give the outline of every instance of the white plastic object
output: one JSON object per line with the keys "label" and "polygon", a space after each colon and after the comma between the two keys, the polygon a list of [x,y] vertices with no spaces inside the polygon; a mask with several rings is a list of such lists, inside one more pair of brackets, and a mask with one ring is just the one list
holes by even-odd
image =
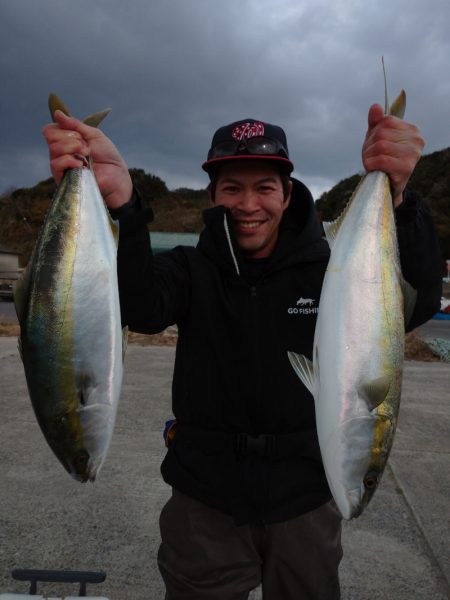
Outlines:
{"label": "white plastic object", "polygon": [[30,598],[33,600],[46,600],[43,596],[39,595],[35,595],[31,596],[27,594],[4,593],[3,593],[1,594],[0,595],[0,600],[30,600]]}

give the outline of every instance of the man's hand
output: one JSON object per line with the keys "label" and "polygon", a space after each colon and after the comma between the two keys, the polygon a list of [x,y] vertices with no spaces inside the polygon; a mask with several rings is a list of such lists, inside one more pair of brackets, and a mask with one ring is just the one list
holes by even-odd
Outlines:
{"label": "man's hand", "polygon": [[83,166],[83,161],[77,156],[90,157],[92,161],[95,174],[100,190],[107,205],[111,208],[116,208],[129,201],[132,195],[132,184],[126,163],[113,143],[97,128],[86,125],[74,117],[68,117],[58,109],[55,113],[56,122],[43,127],[43,133],[49,148],[51,172],[58,184],[62,178],[65,170],[69,168],[75,168]]}
{"label": "man's hand", "polygon": [[362,160],[366,171],[380,170],[386,173],[389,177],[391,184],[394,206],[399,206],[403,199],[402,194],[413,171],[419,159],[425,143],[417,127],[394,116],[385,116],[383,108],[379,104],[375,104],[370,107],[368,115],[368,129],[362,150]]}

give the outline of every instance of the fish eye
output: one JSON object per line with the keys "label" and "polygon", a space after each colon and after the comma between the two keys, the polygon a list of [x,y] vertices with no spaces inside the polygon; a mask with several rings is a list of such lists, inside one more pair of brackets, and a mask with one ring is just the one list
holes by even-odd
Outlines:
{"label": "fish eye", "polygon": [[366,489],[366,490],[370,491],[375,489],[378,483],[378,473],[375,471],[369,471],[364,478],[363,482]]}

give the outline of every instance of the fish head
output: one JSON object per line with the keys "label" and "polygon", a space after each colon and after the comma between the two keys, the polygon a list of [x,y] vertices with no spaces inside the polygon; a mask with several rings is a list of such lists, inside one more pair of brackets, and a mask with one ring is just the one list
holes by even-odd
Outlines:
{"label": "fish head", "polygon": [[69,409],[65,408],[55,413],[51,418],[42,428],[49,444],[56,456],[64,467],[74,479],[81,482],[94,481],[106,455],[113,427],[108,425],[110,421],[110,409],[107,405],[88,403],[89,399],[84,398],[85,405],[78,402]]}
{"label": "fish head", "polygon": [[39,419],[40,425],[49,445],[61,463],[73,478],[83,482],[94,479],[93,474],[93,467],[90,452],[84,439],[77,413],[73,410],[62,408],[46,418]]}

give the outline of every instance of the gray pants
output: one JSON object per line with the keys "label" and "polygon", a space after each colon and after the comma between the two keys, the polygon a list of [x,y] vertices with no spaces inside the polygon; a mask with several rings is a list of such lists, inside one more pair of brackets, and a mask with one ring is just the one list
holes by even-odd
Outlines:
{"label": "gray pants", "polygon": [[341,517],[333,502],[328,503],[315,510],[285,522],[262,526],[236,526],[230,517],[174,490],[172,497],[164,507],[160,519],[162,543],[158,555],[158,565],[166,586],[166,600],[247,600],[249,593],[261,583],[264,600],[340,600],[338,568],[342,556],[341,537]]}

